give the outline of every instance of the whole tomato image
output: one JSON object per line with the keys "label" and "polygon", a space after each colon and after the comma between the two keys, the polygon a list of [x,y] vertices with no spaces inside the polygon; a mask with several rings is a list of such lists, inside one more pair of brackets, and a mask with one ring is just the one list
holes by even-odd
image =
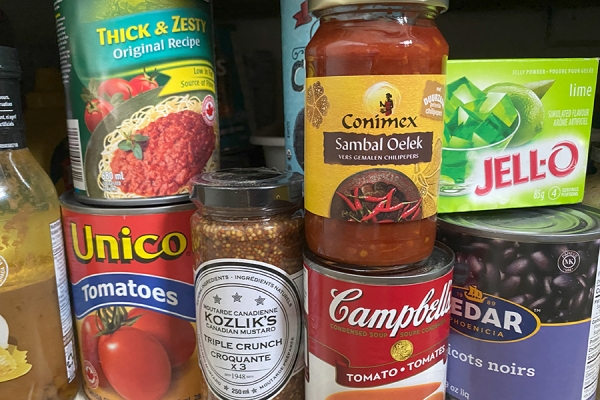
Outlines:
{"label": "whole tomato image", "polygon": [[139,94],[159,87],[157,80],[156,82],[157,71],[155,70],[153,74],[149,75],[144,68],[144,73],[137,76],[131,79],[129,83],[133,91],[134,96]]}
{"label": "whole tomato image", "polygon": [[86,126],[91,133],[95,130],[99,123],[103,120],[105,116],[109,114],[113,109],[112,105],[106,101],[99,99],[94,99],[87,102],[85,110],[84,119]]}
{"label": "whole tomato image", "polygon": [[101,364],[107,378],[114,390],[126,400],[161,400],[169,388],[171,380],[171,367],[167,353],[161,344],[151,335],[137,328],[126,326],[121,326],[114,332],[100,337],[98,350]]}
{"label": "whole tomato image", "polygon": [[[96,314],[90,314],[84,318],[81,329],[80,338],[82,353],[82,357],[84,361],[83,370],[84,368],[84,376],[86,380],[91,387],[104,387],[108,386],[108,382],[101,366],[98,353],[98,344],[99,340],[98,335],[103,328],[101,321]],[[86,360],[92,366],[93,370],[90,370],[89,366],[85,364]]]}
{"label": "whole tomato image", "polygon": [[112,99],[114,95],[121,94],[122,96],[122,100],[127,100],[134,96],[132,88],[127,80],[120,78],[110,78],[100,83],[97,89],[97,94],[99,98],[108,99]]}
{"label": "whole tomato image", "polygon": [[128,320],[135,320],[131,326],[150,334],[159,341],[166,351],[168,355],[172,367],[176,367],[181,365],[187,361],[194,352],[196,345],[196,335],[193,326],[187,321],[177,317],[153,311],[140,308],[136,308],[128,311]]}

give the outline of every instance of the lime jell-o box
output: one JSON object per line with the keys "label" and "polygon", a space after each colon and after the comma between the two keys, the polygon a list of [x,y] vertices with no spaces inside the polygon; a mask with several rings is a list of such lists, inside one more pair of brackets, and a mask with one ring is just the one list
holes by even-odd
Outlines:
{"label": "lime jell-o box", "polygon": [[442,142],[442,161],[440,175],[439,213],[578,203],[583,199],[585,177],[599,59],[504,59],[500,60],[454,60],[448,62],[445,111],[444,115],[445,127]]}

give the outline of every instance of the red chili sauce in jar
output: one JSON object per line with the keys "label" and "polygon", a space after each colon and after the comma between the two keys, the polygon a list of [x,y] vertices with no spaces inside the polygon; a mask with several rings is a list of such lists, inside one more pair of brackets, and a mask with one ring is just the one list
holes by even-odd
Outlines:
{"label": "red chili sauce in jar", "polygon": [[[306,232],[309,249],[321,256],[338,262],[375,267],[389,267],[421,261],[429,256],[433,250],[436,231],[437,199],[441,145],[438,141],[443,131],[443,100],[445,93],[445,67],[449,47],[433,19],[449,6],[445,0],[403,2],[316,0],[308,5],[320,19],[320,26],[306,48],[307,73],[305,190],[306,202]],[[436,106],[438,110],[423,112],[423,100],[436,91],[440,100]],[[425,150],[401,151],[402,147],[419,147],[421,142]],[[368,145],[367,136],[372,135],[373,141]],[[422,135],[426,129],[432,136]],[[337,181],[330,176],[342,176]]]}

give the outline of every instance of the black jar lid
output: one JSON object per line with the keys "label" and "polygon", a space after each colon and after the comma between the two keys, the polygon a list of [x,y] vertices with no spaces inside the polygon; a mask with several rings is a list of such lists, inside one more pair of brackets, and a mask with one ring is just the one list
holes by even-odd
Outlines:
{"label": "black jar lid", "polygon": [[285,172],[268,168],[233,168],[210,172],[204,172],[191,180],[192,189],[190,195],[191,200],[200,208],[220,209],[229,212],[244,211],[253,211],[257,213],[267,213],[276,212],[301,205],[302,199],[303,176],[299,173]]}
{"label": "black jar lid", "polygon": [[17,50],[15,48],[4,46],[0,46],[0,78],[7,78],[20,79],[21,75],[21,71],[18,56]]}

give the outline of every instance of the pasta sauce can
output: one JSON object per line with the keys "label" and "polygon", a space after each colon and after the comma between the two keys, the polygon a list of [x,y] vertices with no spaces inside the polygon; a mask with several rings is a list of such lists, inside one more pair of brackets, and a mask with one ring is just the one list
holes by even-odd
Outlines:
{"label": "pasta sauce can", "polygon": [[88,204],[120,206],[136,206],[187,201],[188,180],[200,172],[218,169],[219,144],[214,65],[213,32],[210,0],[166,0],[162,1],[130,0],[109,2],[102,0],[64,0],[54,4],[63,82],[67,98],[67,124],[73,183],[77,199]]}
{"label": "pasta sauce can", "polygon": [[450,323],[450,304],[454,255],[446,246],[438,244],[428,259],[396,274],[364,275],[349,271],[349,267],[325,260],[306,250],[304,254],[304,307],[307,331],[306,367],[306,398],[313,400],[352,400],[365,399],[390,400],[400,398],[414,400],[443,400],[445,393],[447,343]]}
{"label": "pasta sauce can", "polygon": [[[438,239],[456,251],[456,260],[450,317],[448,392],[449,400],[483,399],[490,400],[519,399],[594,399],[597,385],[600,349],[600,285],[598,277],[598,266],[600,243],[600,214],[598,210],[583,206],[561,206],[443,215],[439,220]],[[570,377],[564,380],[566,365]]]}
{"label": "pasta sauce can", "polygon": [[195,209],[190,203],[156,207],[134,208],[103,208],[91,207],[78,202],[71,191],[61,196],[63,227],[65,238],[81,366],[83,371],[85,392],[89,399],[115,400],[160,400],[205,399],[207,389],[198,363],[194,301],[193,272],[193,258],[189,220]]}

